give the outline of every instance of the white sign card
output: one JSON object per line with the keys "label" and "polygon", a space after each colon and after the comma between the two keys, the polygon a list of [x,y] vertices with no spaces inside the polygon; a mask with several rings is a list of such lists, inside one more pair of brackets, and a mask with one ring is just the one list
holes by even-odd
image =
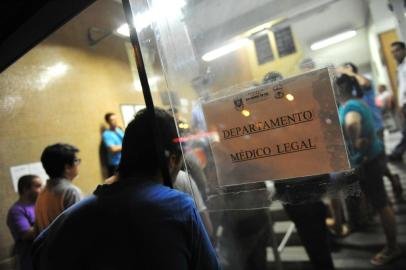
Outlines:
{"label": "white sign card", "polygon": [[10,168],[10,172],[13,186],[15,192],[18,192],[18,180],[23,176],[29,174],[35,175],[39,176],[44,183],[49,178],[44,169],[41,163],[42,162],[34,162],[36,163],[32,163],[14,166]]}
{"label": "white sign card", "polygon": [[121,112],[123,119],[125,129],[134,118],[135,114],[139,111],[145,108],[145,105],[127,104],[125,104],[120,106]]}
{"label": "white sign card", "polygon": [[216,99],[203,104],[203,109],[209,132],[214,132],[219,139],[211,141],[211,146],[216,165],[217,174],[220,186],[234,185],[271,180],[277,180],[316,175],[339,171],[349,170],[350,166],[343,136],[339,121],[332,79],[329,70],[325,68],[307,73],[270,84],[253,87],[237,94]]}

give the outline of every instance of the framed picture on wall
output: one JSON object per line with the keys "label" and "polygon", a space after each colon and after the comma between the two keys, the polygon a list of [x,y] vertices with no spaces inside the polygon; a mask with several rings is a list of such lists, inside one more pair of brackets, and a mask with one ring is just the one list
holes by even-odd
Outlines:
{"label": "framed picture on wall", "polygon": [[286,56],[292,54],[296,52],[296,49],[291,29],[290,27],[286,27],[275,31],[274,32],[275,40],[279,56],[280,57]]}
{"label": "framed picture on wall", "polygon": [[264,34],[255,38],[254,41],[256,52],[257,60],[259,65],[261,65],[274,60],[274,57],[271,45],[268,34]]}
{"label": "framed picture on wall", "polygon": [[122,104],[121,106],[120,104],[120,109],[123,121],[124,127],[126,128],[130,122],[134,117],[136,113],[140,110],[144,109],[146,106],[143,104]]}

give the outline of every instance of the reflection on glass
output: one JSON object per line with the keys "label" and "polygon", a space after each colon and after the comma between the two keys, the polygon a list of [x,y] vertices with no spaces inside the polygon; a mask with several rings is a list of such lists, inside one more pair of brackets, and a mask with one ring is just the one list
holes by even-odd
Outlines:
{"label": "reflection on glass", "polygon": [[234,51],[249,44],[251,40],[244,38],[238,40],[219,48],[209,52],[203,55],[202,58],[204,61],[209,62],[218,58]]}
{"label": "reflection on glass", "polygon": [[311,49],[314,51],[318,50],[331,45],[344,41],[353,37],[356,36],[357,32],[355,30],[351,30],[349,31],[343,32],[326,39],[316,42],[311,45]]}
{"label": "reflection on glass", "polygon": [[49,82],[65,74],[69,67],[66,63],[62,62],[59,62],[51,66],[47,67],[46,67],[44,71],[40,73],[38,80],[38,88],[41,90],[45,88]]}
{"label": "reflection on glass", "polygon": [[284,97],[289,101],[293,101],[294,100],[294,96],[292,94],[288,94]]}
{"label": "reflection on glass", "polygon": [[250,112],[247,110],[243,110],[242,109],[241,114],[246,117],[250,116]]}

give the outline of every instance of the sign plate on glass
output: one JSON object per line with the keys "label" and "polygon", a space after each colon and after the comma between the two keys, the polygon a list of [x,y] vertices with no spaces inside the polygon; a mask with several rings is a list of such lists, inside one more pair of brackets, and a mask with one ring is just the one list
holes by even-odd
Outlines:
{"label": "sign plate on glass", "polygon": [[211,146],[216,164],[217,174],[220,186],[233,185],[271,180],[277,180],[349,170],[350,166],[342,132],[339,122],[333,87],[332,77],[329,70],[325,68],[276,82],[251,88],[237,94],[216,99],[202,105],[209,131],[217,134],[216,139],[211,141]]}

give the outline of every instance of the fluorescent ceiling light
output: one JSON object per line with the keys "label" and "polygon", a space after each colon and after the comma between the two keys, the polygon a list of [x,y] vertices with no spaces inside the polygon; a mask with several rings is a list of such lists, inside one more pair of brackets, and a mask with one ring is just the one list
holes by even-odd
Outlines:
{"label": "fluorescent ceiling light", "polygon": [[209,62],[220,57],[236,50],[240,48],[249,44],[250,40],[246,38],[243,38],[228,44],[224,46],[209,52],[203,55],[202,58],[204,61]]}
{"label": "fluorescent ceiling light", "polygon": [[[138,32],[150,25],[155,21],[166,18],[176,18],[180,16],[181,9],[186,5],[185,0],[174,0],[170,1],[166,0],[157,0],[151,8],[144,12],[136,14],[133,19],[134,26],[135,26]],[[120,25],[120,27],[115,31],[119,34],[126,37],[130,36],[129,28],[127,23]]]}
{"label": "fluorescent ceiling light", "polygon": [[331,37],[314,43],[310,45],[311,50],[318,50],[323,48],[343,41],[351,38],[355,36],[358,33],[354,30],[350,30],[336,35]]}

